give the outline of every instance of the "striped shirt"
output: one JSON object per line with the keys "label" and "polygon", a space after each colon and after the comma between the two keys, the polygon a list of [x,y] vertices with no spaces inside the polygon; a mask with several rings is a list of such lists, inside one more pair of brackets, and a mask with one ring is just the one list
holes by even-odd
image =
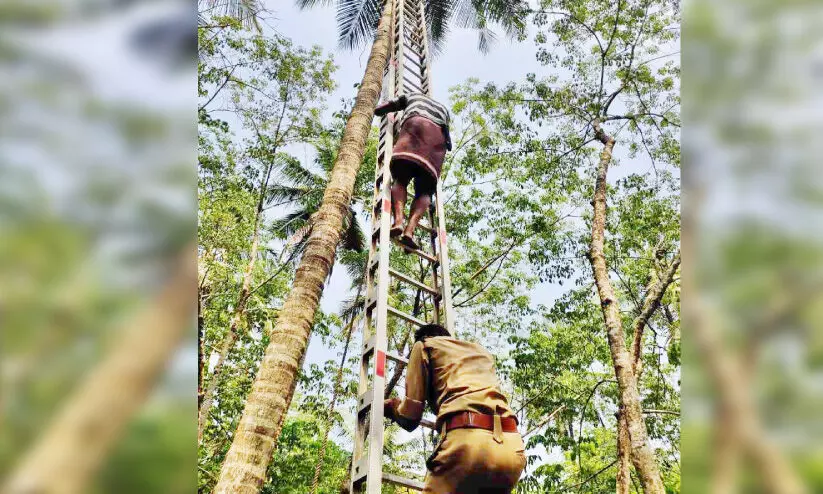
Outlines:
{"label": "striped shirt", "polygon": [[446,129],[449,127],[449,112],[446,106],[420,93],[414,93],[406,95],[407,103],[404,113],[400,122],[401,127],[406,120],[412,116],[421,116],[430,120]]}

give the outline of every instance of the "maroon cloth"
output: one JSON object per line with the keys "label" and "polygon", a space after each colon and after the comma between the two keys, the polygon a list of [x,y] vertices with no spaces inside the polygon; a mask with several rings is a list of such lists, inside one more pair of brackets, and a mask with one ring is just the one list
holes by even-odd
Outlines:
{"label": "maroon cloth", "polygon": [[406,120],[400,130],[398,139],[392,150],[392,169],[396,166],[402,166],[403,162],[410,162],[415,164],[430,175],[436,182],[439,178],[447,149],[445,136],[441,126],[421,116],[412,116]]}

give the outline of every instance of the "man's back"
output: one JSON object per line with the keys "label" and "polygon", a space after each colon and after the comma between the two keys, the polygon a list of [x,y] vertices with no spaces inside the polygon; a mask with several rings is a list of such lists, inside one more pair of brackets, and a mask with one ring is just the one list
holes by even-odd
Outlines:
{"label": "man's back", "polygon": [[467,411],[490,415],[497,414],[507,418],[514,416],[505,397],[502,393],[495,369],[493,356],[479,344],[444,336],[428,338],[421,343],[424,359],[431,370],[431,388],[434,395],[429,397],[430,404],[440,418],[456,412]]}
{"label": "man's back", "polygon": [[510,494],[526,464],[523,440],[517,430],[517,421],[500,389],[492,355],[480,345],[452,338],[442,326],[430,325],[419,329],[408,363],[406,381],[406,396],[404,400],[390,399],[384,402],[384,415],[411,431],[419,424],[426,401],[437,414],[437,428],[441,433],[439,442],[426,463],[429,473],[426,479],[424,492],[432,494],[477,494],[481,493]]}

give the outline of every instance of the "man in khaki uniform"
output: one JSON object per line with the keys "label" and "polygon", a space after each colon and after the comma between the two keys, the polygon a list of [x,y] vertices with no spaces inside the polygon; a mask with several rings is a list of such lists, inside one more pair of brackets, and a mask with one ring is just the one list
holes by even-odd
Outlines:
{"label": "man in khaki uniform", "polygon": [[442,438],[427,462],[429,473],[426,478],[424,492],[436,494],[506,494],[512,492],[526,464],[523,439],[517,429],[517,420],[499,386],[492,355],[480,345],[452,338],[444,327],[432,324],[420,328],[415,335],[416,342],[412,350],[407,370],[405,399],[392,398],[384,402],[384,414],[408,431],[414,430],[421,420],[426,400],[437,415],[436,426]]}

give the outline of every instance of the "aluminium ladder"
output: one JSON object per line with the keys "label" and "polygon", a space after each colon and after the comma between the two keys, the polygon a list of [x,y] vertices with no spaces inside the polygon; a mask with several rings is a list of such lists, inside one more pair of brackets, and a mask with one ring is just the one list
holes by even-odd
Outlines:
{"label": "aluminium ladder", "polygon": [[[396,112],[381,117],[370,235],[370,245],[366,273],[365,319],[360,367],[355,436],[351,476],[351,493],[380,494],[383,481],[422,491],[422,482],[383,472],[384,421],[383,410],[386,381],[386,358],[404,366],[408,363],[405,357],[388,352],[387,325],[389,315],[418,326],[429,323],[388,305],[390,276],[432,296],[434,308],[434,322],[441,324],[453,333],[454,323],[441,184],[438,179],[433,207],[429,209],[428,225],[419,224],[418,229],[429,233],[431,251],[413,250],[403,246],[399,247],[431,264],[432,285],[428,285],[390,267],[389,256],[393,242],[389,234],[391,219],[390,171],[388,166],[400,118]],[[390,30],[390,61],[384,72],[383,100],[394,99],[403,94],[422,93],[430,96],[430,59],[423,0],[385,0],[393,2],[393,15]],[[422,426],[433,428],[434,424],[424,419]]]}

